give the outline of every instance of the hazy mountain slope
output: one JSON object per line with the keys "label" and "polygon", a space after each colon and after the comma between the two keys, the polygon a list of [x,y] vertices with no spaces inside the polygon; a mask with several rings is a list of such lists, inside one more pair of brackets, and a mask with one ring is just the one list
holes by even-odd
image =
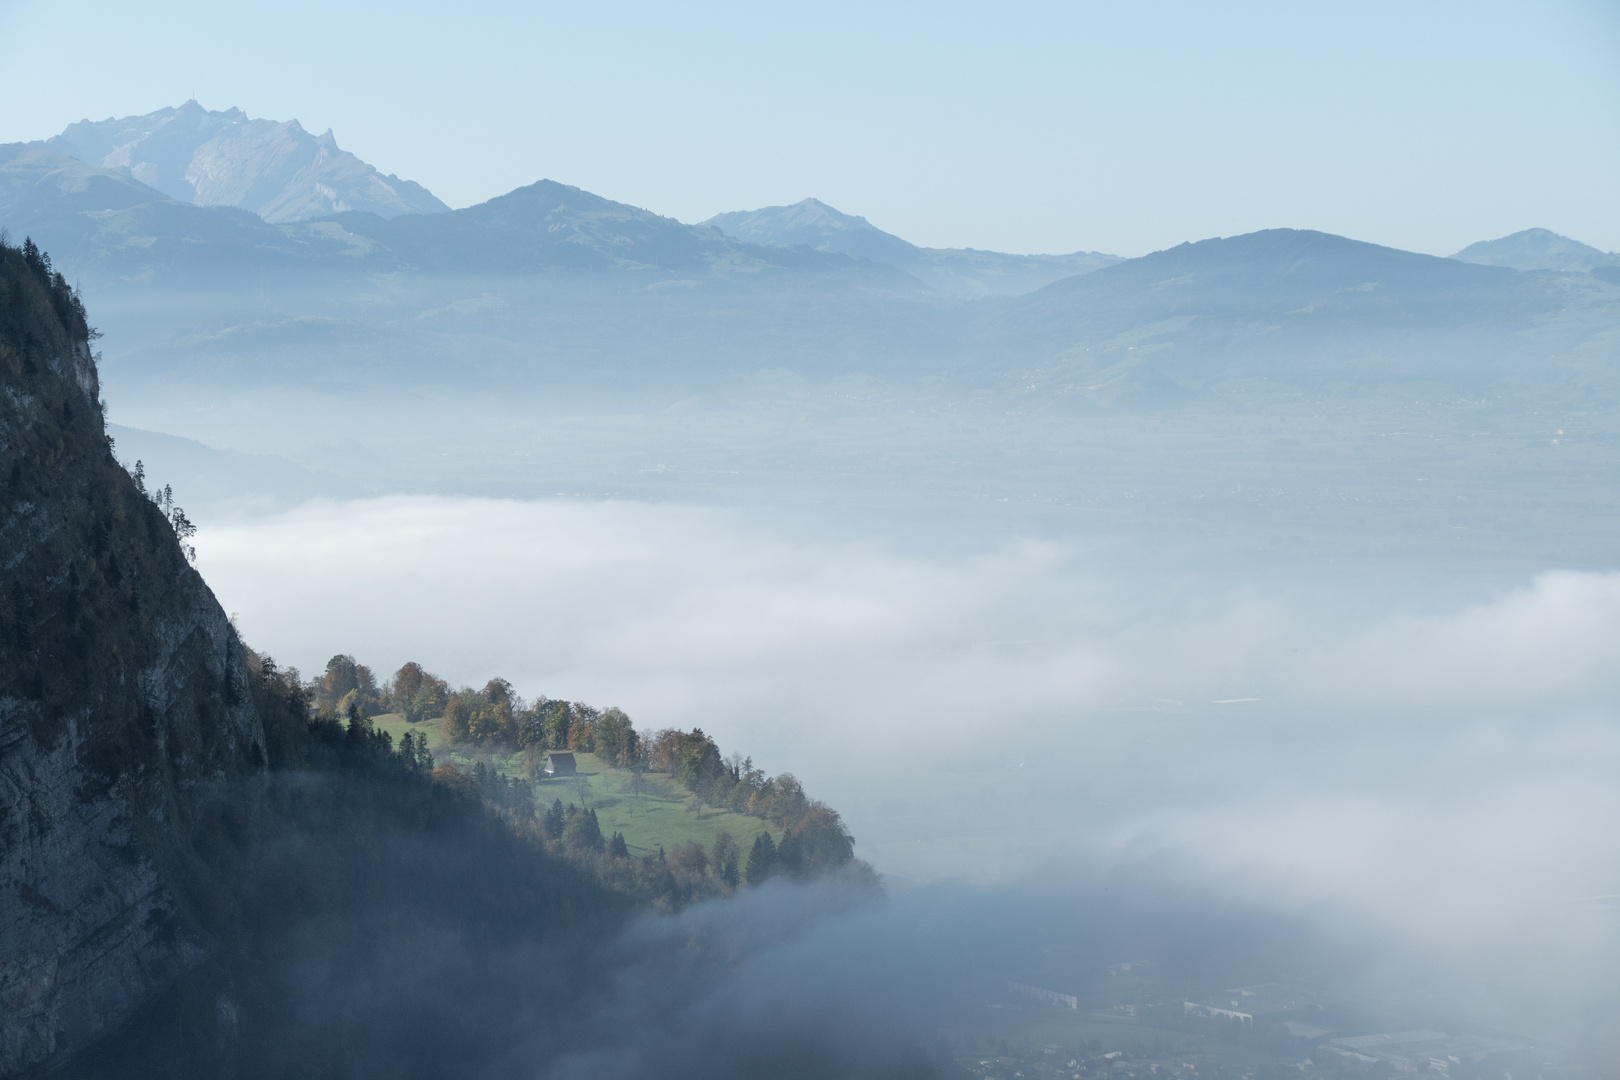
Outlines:
{"label": "hazy mountain slope", "polygon": [[[1613,284],[1598,276],[1534,274],[1423,256],[1316,233],[1278,230],[1183,246],[1060,280],[1031,295],[964,304],[920,281],[963,266],[979,290],[996,273],[1011,292],[1021,279],[1015,256],[914,251],[913,272],[834,251],[752,243],[546,180],[462,211],[388,218],[357,212],[274,226],[240,209],[182,204],[121,174],[38,149],[0,146],[0,225],[53,247],[64,270],[91,285],[109,338],[107,371],[128,402],[173,396],[186,387],[230,395],[286,386],[301,393],[423,395],[560,391],[678,400],[667,395],[734,394],[768,371],[812,384],[852,377],[952,394],[987,383],[1022,395],[1081,392],[1098,399],[1162,401],[1236,379],[1371,389],[1418,378],[1469,393],[1510,376],[1529,386],[1560,380],[1595,387],[1613,384],[1619,316]],[[786,240],[826,235],[854,250],[904,252],[909,245],[828,208],[802,205],[786,219]],[[769,217],[753,216],[749,235],[763,235]]]}
{"label": "hazy mountain slope", "polygon": [[1088,251],[1066,255],[1013,255],[970,249],[924,249],[872,226],[865,218],[845,214],[811,197],[793,205],[719,214],[703,222],[732,237],[752,243],[796,247],[843,254],[901,268],[940,290],[959,295],[1021,295],[1060,279],[1119,262],[1120,258]]}
{"label": "hazy mountain slope", "polygon": [[348,279],[347,288],[370,289],[371,275],[404,271],[495,276],[542,272],[630,272],[639,279],[673,276],[746,282],[787,272],[854,287],[920,292],[923,284],[902,272],[837,255],[749,244],[547,180],[459,211],[389,218],[353,211],[321,220],[274,225],[235,207],[202,207],[176,200],[119,172],[87,165],[69,156],[20,144],[0,145],[0,225],[16,236],[30,236],[56,254],[60,266],[77,279],[153,291],[176,286],[221,290],[263,287],[276,279],[290,285],[309,284],[311,276]]}
{"label": "hazy mountain slope", "polygon": [[1453,255],[1452,259],[1475,264],[1529,270],[1587,271],[1599,267],[1620,266],[1620,254],[1608,253],[1544,229],[1534,228],[1494,240],[1478,242]]}
{"label": "hazy mountain slope", "polygon": [[332,219],[350,231],[384,245],[399,258],[420,269],[509,273],[542,270],[613,270],[748,274],[769,269],[830,270],[902,287],[916,287],[899,273],[875,273],[842,256],[790,251],[733,240],[710,229],[688,225],[560,183],[544,180],[474,206],[442,215],[415,215],[386,221],[363,214],[341,214]]}
{"label": "hazy mountain slope", "polygon": [[272,223],[301,221],[351,209],[390,217],[402,214],[443,212],[449,209],[421,185],[381,172],[338,147],[331,131],[315,137],[297,123],[248,118],[241,110],[209,111],[190,100],[178,108],[167,108],[142,116],[74,123],[41,145],[98,167],[119,170],[175,199],[201,206],[233,206],[252,211]]}
{"label": "hazy mountain slope", "polygon": [[939,290],[965,296],[1023,296],[1056,281],[1090,272],[1122,261],[1119,257],[1096,252],[1078,252],[1065,255],[1019,255],[969,249],[942,249],[920,248],[920,259],[907,270]]}
{"label": "hazy mountain slope", "polygon": [[346,273],[354,268],[356,247],[366,254],[372,246],[329,225],[274,226],[250,212],[232,207],[201,207],[178,201],[117,171],[90,166],[69,156],[20,144],[0,144],[0,223],[17,241],[28,235],[56,256],[58,267],[73,279],[95,284],[133,286],[148,290],[201,284],[216,288],[240,282],[232,275],[299,268],[304,273],[325,256],[344,255],[330,265]]}
{"label": "hazy mountain slope", "polygon": [[1031,385],[1080,389],[1133,386],[1143,391],[1204,388],[1232,379],[1277,380],[1295,385],[1372,387],[1416,379],[1447,384],[1461,392],[1503,379],[1550,380],[1584,343],[1600,350],[1607,380],[1612,381],[1620,291],[1590,279],[1565,281],[1405,252],[1311,231],[1270,230],[1243,236],[1189,243],[1050,286],[1015,303],[990,323],[986,340],[1004,342],[1024,358]]}
{"label": "hazy mountain slope", "polygon": [[729,236],[752,243],[786,246],[802,246],[895,265],[914,260],[919,249],[903,239],[878,229],[863,217],[845,214],[814,198],[807,198],[796,204],[718,214],[703,222]]}
{"label": "hazy mountain slope", "polygon": [[84,1046],[197,961],[203,939],[198,918],[213,882],[186,838],[214,783],[236,782],[262,765],[266,734],[251,699],[244,651],[206,584],[188,564],[164,515],[113,460],[103,434],[99,388],[83,315],[64,284],[7,247],[0,252],[0,484],[0,847],[0,1073],[12,1073]]}
{"label": "hazy mountain slope", "polygon": [[247,499],[291,504],[318,497],[350,497],[365,493],[331,475],[310,471],[283,457],[216,450],[195,440],[108,423],[107,430],[119,459],[129,467],[140,461],[153,486],[169,485],[182,494],[191,511]]}

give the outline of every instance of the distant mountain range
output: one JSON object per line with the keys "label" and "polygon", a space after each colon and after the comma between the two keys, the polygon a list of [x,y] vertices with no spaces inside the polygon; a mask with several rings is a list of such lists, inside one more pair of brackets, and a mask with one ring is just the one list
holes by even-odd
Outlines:
{"label": "distant mountain range", "polygon": [[201,206],[229,206],[250,210],[271,223],[303,221],[345,211],[365,211],[385,217],[446,212],[449,208],[418,183],[387,175],[338,147],[331,131],[312,136],[295,120],[284,122],[250,118],[238,108],[210,112],[194,101],[144,115],[71,124],[59,135],[31,146],[67,155],[92,166],[118,171],[176,200]]}
{"label": "distant mountain range", "polygon": [[[277,223],[237,204],[199,205],[196,183],[177,198],[152,185],[178,183],[157,164],[249,136],[255,122],[181,108],[162,123],[118,126],[70,128],[85,155],[131,146],[128,164],[109,168],[37,143],[0,145],[0,227],[43,245],[70,279],[83,282],[118,342],[109,373],[138,372],[154,394],[160,372],[177,385],[345,384],[437,395],[448,390],[583,387],[601,395],[691,386],[713,395],[767,370],[813,380],[880,378],[1090,402],[1163,401],[1239,385],[1381,387],[1426,380],[1474,395],[1484,385],[1615,381],[1614,327],[1620,324],[1620,269],[1614,257],[1540,229],[1473,246],[1447,260],[1308,231],[1280,229],[1186,244],[1131,260],[1084,252],[1047,257],[919,247],[813,199],[688,224],[547,179],[465,209],[389,214],[357,209]],[[242,174],[269,177],[255,190],[288,190],[279,173],[247,155]],[[156,152],[168,138],[181,148],[172,159]],[[149,161],[151,184],[135,175]]]}
{"label": "distant mountain range", "polygon": [[693,226],[553,181],[543,180],[471,207],[439,215],[410,215],[387,220],[363,212],[334,215],[329,222],[375,246],[371,250],[410,267],[434,271],[474,271],[482,273],[516,273],[559,269],[747,275],[766,269],[835,269],[909,288],[918,284],[888,270],[876,275],[844,255],[802,251],[734,240],[712,229]]}
{"label": "distant mountain range", "polygon": [[[0,217],[12,231],[45,233],[62,259],[92,279],[107,273],[126,280],[313,261],[371,269],[582,269],[735,274],[763,268],[834,269],[871,281],[874,267],[902,272],[884,279],[962,296],[1012,296],[1119,261],[1118,257],[1088,251],[1064,255],[1012,255],[978,250],[921,248],[811,198],[795,205],[720,215],[694,227],[546,180],[454,214],[422,185],[386,174],[339,148],[331,131],[314,137],[295,121],[253,119],[237,108],[214,112],[192,101],[140,116],[79,121],[50,139],[0,148]],[[175,204],[201,209],[250,211],[259,221],[187,212]],[[330,219],[337,227],[285,228]]]}
{"label": "distant mountain range", "polygon": [[973,249],[936,249],[919,247],[871,225],[864,217],[845,214],[812,197],[795,204],[719,214],[703,222],[728,236],[752,243],[804,248],[854,257],[902,269],[940,291],[965,295],[1022,295],[1055,281],[1123,261],[1119,257],[1095,252],[1078,252],[1066,255],[1013,255]]}
{"label": "distant mountain range", "polygon": [[766,270],[834,273],[860,283],[924,292],[923,282],[895,268],[837,254],[740,242],[708,227],[690,225],[552,181],[541,181],[463,210],[389,216],[354,209],[312,220],[274,223],[235,205],[202,206],[172,197],[133,177],[128,170],[96,166],[38,144],[0,144],[0,224],[18,236],[31,235],[48,248],[61,266],[88,282],[222,285],[220,275],[311,272],[344,276],[411,271],[499,274],[570,271],[619,272],[644,277],[738,278]]}
{"label": "distant mountain range", "polygon": [[[1529,370],[1518,334],[1539,323],[1547,324],[1569,305],[1572,293],[1562,283],[1504,268],[1473,265],[1306,230],[1276,229],[1185,244],[1062,281],[1012,302],[987,332],[1002,360],[1012,353],[1029,358],[1024,385],[1050,390],[1112,394],[1199,390],[1236,380],[1280,380],[1310,386],[1397,384],[1429,381],[1479,387],[1504,377],[1545,379],[1555,372],[1551,361]],[[1594,283],[1593,294],[1603,296],[1610,325],[1616,317],[1616,291]]]}
{"label": "distant mountain range", "polygon": [[[1100,252],[1034,255],[920,247],[811,197],[795,204],[724,213],[693,226],[552,181],[543,181],[454,212],[420,185],[380,171],[337,147],[331,132],[313,137],[295,121],[254,120],[237,108],[212,112],[192,101],[141,116],[74,123],[49,140],[0,146],[0,222],[14,233],[38,234],[64,266],[91,280],[149,281],[303,267],[344,274],[407,271],[505,273],[585,271],[739,279],[765,271],[822,272],[902,291],[919,288],[960,297],[1016,297],[1126,261]],[[1452,257],[1455,261],[1524,270],[1615,273],[1620,258],[1540,228],[1469,246]]]}
{"label": "distant mountain range", "polygon": [[1571,272],[1591,271],[1605,267],[1620,267],[1620,254],[1608,253],[1542,228],[1532,228],[1495,240],[1474,243],[1451,257],[1456,260],[1484,265],[1507,267],[1523,270],[1547,270]]}

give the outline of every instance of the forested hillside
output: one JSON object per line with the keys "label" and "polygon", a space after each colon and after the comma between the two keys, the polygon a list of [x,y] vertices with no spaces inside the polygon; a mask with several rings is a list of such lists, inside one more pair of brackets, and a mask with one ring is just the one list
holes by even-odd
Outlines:
{"label": "forested hillside", "polygon": [[[504,678],[491,678],[482,689],[455,689],[414,661],[404,664],[385,685],[352,656],[340,654],[302,688],[320,724],[379,728],[385,741],[398,734],[399,755],[432,770],[436,780],[478,795],[513,824],[637,896],[665,908],[782,876],[802,881],[840,872],[853,883],[876,884],[870,868],[854,859],[854,841],[837,810],[810,796],[791,772],[772,776],[738,753],[726,755],[702,729],[641,732],[621,709],[543,697],[527,703]],[[645,808],[649,795],[656,802],[677,803],[691,818],[666,843],[638,837],[636,810]],[[588,756],[592,771],[552,776],[546,772],[550,751]],[[613,807],[628,802],[622,831],[603,830],[592,797]],[[645,856],[638,862],[617,862],[633,852]],[[298,674],[283,676],[296,687]],[[607,852],[607,862],[590,857]]]}
{"label": "forested hillside", "polygon": [[[531,1075],[536,1061],[589,1049],[607,1036],[584,1021],[619,967],[648,959],[613,942],[637,910],[672,909],[738,885],[680,855],[635,857],[591,828],[593,813],[514,806],[510,779],[435,763],[424,742],[379,731],[351,686],[336,702],[244,645],[191,563],[188,521],[169,491],[153,492],[117,463],[105,434],[90,330],[80,300],[32,242],[0,249],[0,551],[0,964],[0,1075],[283,1077],[297,1075],[421,1077]],[[444,712],[466,724],[466,738],[503,738],[522,728],[657,766],[714,798],[725,778],[758,794],[771,785],[729,769],[698,731],[642,741],[622,715],[568,706],[566,733],[554,704],[526,709],[495,685],[445,696]],[[802,878],[849,862],[848,836],[834,814],[796,791],[771,812],[801,853],[778,867]],[[747,1062],[786,1075],[803,1056],[803,1037],[751,1044]],[[440,685],[420,670],[392,685],[416,707]],[[823,1032],[810,1043],[833,1068],[856,1051]],[[897,1043],[882,1050],[927,1073],[928,1055]],[[707,1076],[743,1066],[706,1056]],[[694,954],[705,980],[724,970]]]}

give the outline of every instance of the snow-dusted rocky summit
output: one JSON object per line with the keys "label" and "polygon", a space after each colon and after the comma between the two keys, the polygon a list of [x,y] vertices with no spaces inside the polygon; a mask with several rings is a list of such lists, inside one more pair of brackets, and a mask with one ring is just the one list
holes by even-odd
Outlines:
{"label": "snow-dusted rocky summit", "polygon": [[175,199],[204,206],[235,206],[250,210],[272,223],[301,221],[349,210],[369,211],[388,218],[405,214],[446,212],[449,208],[421,185],[380,171],[338,147],[331,131],[313,136],[296,121],[253,120],[238,108],[210,112],[194,101],[139,116],[76,123],[39,145],[99,167],[119,170]]}

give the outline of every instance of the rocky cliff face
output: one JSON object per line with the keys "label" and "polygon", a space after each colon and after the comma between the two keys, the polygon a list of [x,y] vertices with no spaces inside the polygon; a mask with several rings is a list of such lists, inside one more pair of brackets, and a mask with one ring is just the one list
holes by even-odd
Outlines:
{"label": "rocky cliff face", "polygon": [[350,210],[366,211],[386,217],[417,213],[442,213],[450,209],[418,183],[387,175],[338,147],[332,131],[314,136],[297,123],[250,118],[239,109],[211,111],[190,100],[178,108],[167,108],[142,116],[75,123],[39,145],[103,168],[118,170],[172,198],[202,206],[234,206],[253,211],[271,223],[302,221]]}
{"label": "rocky cliff face", "polygon": [[211,793],[262,767],[264,733],[251,701],[245,652],[211,592],[189,564],[168,519],[115,460],[104,433],[97,377],[82,307],[44,257],[0,246],[0,1076],[50,1064],[113,1027],[205,953],[211,873],[189,846],[189,823]]}

